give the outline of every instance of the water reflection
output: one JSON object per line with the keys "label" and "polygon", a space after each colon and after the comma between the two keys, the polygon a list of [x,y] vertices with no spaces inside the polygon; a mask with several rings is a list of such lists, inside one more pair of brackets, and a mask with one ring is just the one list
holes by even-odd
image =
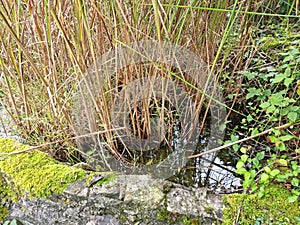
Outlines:
{"label": "water reflection", "polygon": [[[220,193],[230,193],[235,192],[241,189],[241,185],[242,181],[235,173],[235,165],[238,158],[236,155],[234,158],[232,154],[229,158],[228,156],[230,150],[224,150],[217,153],[213,153],[209,154],[189,160],[186,166],[179,171],[176,175],[173,176],[168,180],[178,183],[182,184],[186,186],[191,186],[196,188],[201,187],[206,187],[215,192]],[[195,154],[202,152],[204,152],[208,150],[206,146],[207,140],[205,136],[201,135],[201,140],[194,153]]]}

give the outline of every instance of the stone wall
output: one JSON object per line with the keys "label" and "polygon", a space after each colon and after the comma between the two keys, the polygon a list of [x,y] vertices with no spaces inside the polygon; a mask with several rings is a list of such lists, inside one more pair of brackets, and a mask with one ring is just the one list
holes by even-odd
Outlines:
{"label": "stone wall", "polygon": [[[95,174],[89,183],[84,179],[76,182],[67,187],[62,194],[56,194],[52,195],[46,199],[36,198],[31,199],[23,198],[17,203],[11,203],[9,218],[16,218],[26,225],[51,224],[78,225],[115,225],[124,224],[133,225],[151,224],[155,225],[166,224],[218,224],[222,217],[223,204],[221,195],[209,194],[206,189],[202,188],[198,189],[190,188],[163,180],[153,179],[147,175],[121,175],[117,176],[113,179],[107,179],[108,174]],[[93,178],[98,183],[94,184]]]}
{"label": "stone wall", "polygon": [[161,179],[155,179],[147,175],[121,175],[114,172],[89,172],[75,166],[70,166],[56,161],[47,154],[8,138],[0,138],[0,222],[16,219],[22,224],[29,225],[53,224],[70,225],[110,225],[125,224],[132,225],[151,224],[155,225],[166,224],[188,224],[192,225],[201,224],[218,224],[222,217],[223,204],[221,195],[209,194],[206,189],[190,188]]}

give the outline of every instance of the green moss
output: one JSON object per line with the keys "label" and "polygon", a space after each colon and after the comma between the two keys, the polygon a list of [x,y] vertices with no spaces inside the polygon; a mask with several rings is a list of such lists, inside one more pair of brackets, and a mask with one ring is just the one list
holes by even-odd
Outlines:
{"label": "green moss", "polygon": [[165,208],[162,208],[162,209],[158,211],[157,218],[160,221],[164,221],[168,223],[169,224],[177,224],[179,223],[185,225],[197,225],[201,224],[202,219],[198,217],[184,215],[170,212]]}
{"label": "green moss", "polygon": [[[84,177],[86,173],[83,169],[69,167],[63,164],[58,162],[45,153],[37,150],[33,150],[27,153],[14,154],[6,156],[3,160],[0,160],[0,172],[5,175],[5,182],[9,184],[9,188],[0,187],[1,188],[0,193],[3,193],[11,199],[15,201],[21,196],[34,197],[46,197],[54,193],[62,193],[68,184]],[[0,141],[0,153],[3,157],[4,153],[10,153],[28,149],[30,146],[25,145],[8,138],[2,138]]]}
{"label": "green moss", "polygon": [[157,214],[157,219],[161,221],[168,221],[169,211],[167,209],[163,208],[164,209],[159,210]]}
{"label": "green moss", "polygon": [[182,223],[185,225],[200,225],[200,223],[199,219],[193,219],[185,216],[180,219],[182,219]]}
{"label": "green moss", "polygon": [[224,203],[228,206],[223,210],[224,218],[223,225],[232,225],[237,218],[237,215],[239,215],[238,220],[238,224],[248,225],[259,224],[279,224],[277,225],[300,224],[298,219],[300,215],[300,206],[299,202],[289,203],[287,199],[290,195],[289,190],[282,186],[278,185],[270,185],[265,191],[265,196],[261,198],[258,198],[257,194],[245,195],[247,194],[234,194],[224,197]]}
{"label": "green moss", "polygon": [[5,203],[7,199],[7,197],[5,193],[6,193],[8,189],[8,185],[5,183],[3,178],[1,174],[0,175],[0,222],[4,220],[7,216],[8,214],[8,210],[6,206],[5,208]]}
{"label": "green moss", "polygon": [[4,221],[7,216],[8,216],[8,211],[7,207],[1,206],[0,207],[0,222]]}
{"label": "green moss", "polygon": [[208,206],[206,207],[205,208],[205,212],[209,213],[213,213],[214,209],[212,206]]}
{"label": "green moss", "polygon": [[99,185],[99,186],[103,184],[112,182],[113,181],[117,178],[119,174],[116,172],[91,172],[87,177],[86,181],[86,185],[90,187],[91,181],[92,183],[95,176],[99,176],[100,175],[104,177],[95,183],[97,184],[95,185]]}

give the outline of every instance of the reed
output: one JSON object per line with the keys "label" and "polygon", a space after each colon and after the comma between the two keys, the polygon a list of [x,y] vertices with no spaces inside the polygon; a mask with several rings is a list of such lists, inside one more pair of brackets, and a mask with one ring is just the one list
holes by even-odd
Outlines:
{"label": "reed", "polygon": [[[0,4],[0,86],[5,95],[0,102],[10,115],[22,136],[31,144],[38,145],[48,142],[59,142],[51,148],[49,153],[60,160],[76,160],[74,137],[77,134],[72,113],[79,82],[83,80],[88,69],[106,52],[119,45],[128,45],[133,42],[149,39],[171,42],[189,49],[204,61],[211,73],[207,74],[206,79],[222,80],[223,72],[228,65],[232,67],[228,80],[235,80],[235,73],[245,65],[242,59],[247,48],[251,48],[250,37],[250,23],[269,13],[275,13],[270,10],[277,1],[271,1],[268,5],[263,0],[259,6],[250,1],[199,1],[195,0],[165,1],[154,0],[124,1],[85,1],[75,0],[70,3],[62,1],[13,1],[3,0]],[[165,77],[183,84],[186,90],[194,91],[197,108],[196,114],[201,112],[204,98],[193,86],[192,82],[181,72],[166,65],[159,65],[153,61],[146,64],[133,65],[116,72],[111,80],[101,87],[92,107],[95,113],[86,116],[90,126],[85,132],[106,131],[98,137],[105,146],[119,159],[132,162],[131,152],[117,139],[109,112],[114,105],[114,99],[123,87],[136,79],[155,76]],[[152,117],[171,121],[175,119],[166,99],[151,98],[137,105],[129,112],[133,133],[139,138],[146,138],[151,134],[150,123]],[[298,8],[298,1],[293,1],[287,11],[291,13]],[[232,88],[232,83],[224,88],[228,93]],[[234,86],[235,96],[242,91]],[[228,108],[233,111],[236,98]],[[158,127],[163,131],[167,129],[163,123]],[[129,157],[125,158],[123,149]],[[205,100],[209,105],[210,98]]]}

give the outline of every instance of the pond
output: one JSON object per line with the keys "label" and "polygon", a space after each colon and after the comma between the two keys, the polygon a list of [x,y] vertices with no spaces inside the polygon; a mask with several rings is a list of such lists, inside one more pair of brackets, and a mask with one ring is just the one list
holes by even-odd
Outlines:
{"label": "pond", "polygon": [[[230,150],[222,150],[217,153],[213,153],[201,158],[199,157],[191,159],[187,162],[186,166],[182,168],[176,173],[169,177],[168,180],[187,186],[197,187],[208,187],[211,191],[219,193],[230,193],[235,192],[241,190],[241,180],[235,173],[235,166],[238,156],[231,154]],[[8,137],[24,143],[27,141],[15,135],[16,131],[16,127],[5,110],[2,107],[0,110],[0,138]],[[197,147],[193,154],[206,151],[207,138],[203,135],[201,137],[201,143]],[[168,149],[161,147],[161,152],[168,154]],[[147,156],[147,160],[151,160],[151,155]]]}

